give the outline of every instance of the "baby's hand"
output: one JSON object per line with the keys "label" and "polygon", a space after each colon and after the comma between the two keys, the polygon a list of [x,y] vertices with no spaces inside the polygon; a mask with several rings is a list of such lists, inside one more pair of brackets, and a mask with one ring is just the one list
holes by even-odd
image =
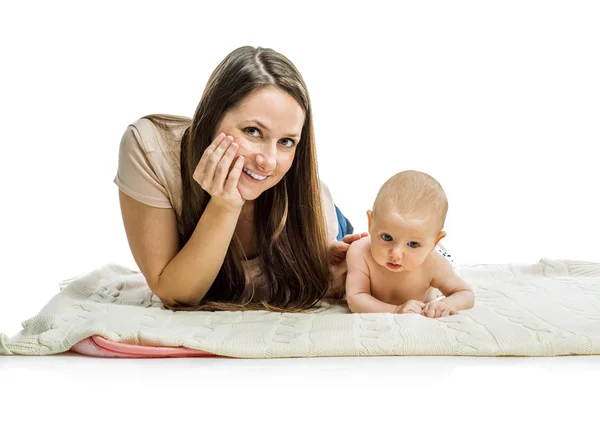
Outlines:
{"label": "baby's hand", "polygon": [[458,311],[454,307],[447,303],[442,300],[436,300],[425,304],[422,313],[425,316],[431,318],[438,318],[458,314]]}
{"label": "baby's hand", "polygon": [[393,313],[398,314],[407,314],[409,313],[422,314],[423,308],[425,307],[425,303],[415,300],[410,300],[405,303],[397,306]]}

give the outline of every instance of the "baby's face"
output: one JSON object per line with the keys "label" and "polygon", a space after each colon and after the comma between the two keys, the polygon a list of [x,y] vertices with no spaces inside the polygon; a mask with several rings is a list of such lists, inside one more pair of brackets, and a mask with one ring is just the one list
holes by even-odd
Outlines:
{"label": "baby's face", "polygon": [[422,218],[418,217],[410,219],[402,217],[399,213],[385,211],[372,216],[369,230],[371,237],[371,253],[374,260],[381,266],[393,272],[409,271],[417,269],[422,265],[437,243],[439,232],[437,234],[435,221],[431,221],[431,218]]}

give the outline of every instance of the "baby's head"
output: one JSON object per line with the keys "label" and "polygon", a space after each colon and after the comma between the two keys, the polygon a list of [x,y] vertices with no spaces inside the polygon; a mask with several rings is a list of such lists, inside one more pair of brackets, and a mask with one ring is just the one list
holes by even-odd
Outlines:
{"label": "baby's head", "polygon": [[409,170],[397,173],[384,183],[377,196],[372,211],[367,211],[371,246],[371,253],[377,263],[391,271],[414,270],[421,266],[429,254],[446,234],[442,230],[444,225],[448,207],[447,198],[440,184],[431,176],[421,172]]}

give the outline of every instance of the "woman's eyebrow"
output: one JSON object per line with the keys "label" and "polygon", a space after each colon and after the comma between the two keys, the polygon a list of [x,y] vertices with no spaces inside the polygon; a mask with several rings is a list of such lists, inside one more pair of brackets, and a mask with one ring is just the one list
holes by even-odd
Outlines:
{"label": "woman's eyebrow", "polygon": [[[251,119],[244,122],[250,123],[254,123],[255,124],[262,129],[268,132],[272,131],[263,123],[257,119]],[[296,138],[300,137],[299,136],[298,134],[290,134],[285,137]]]}

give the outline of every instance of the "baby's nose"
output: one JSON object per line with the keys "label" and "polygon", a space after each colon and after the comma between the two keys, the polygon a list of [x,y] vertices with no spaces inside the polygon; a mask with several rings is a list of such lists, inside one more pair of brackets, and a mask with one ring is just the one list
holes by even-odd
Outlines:
{"label": "baby's nose", "polygon": [[390,257],[394,260],[398,260],[402,259],[403,255],[402,249],[400,247],[396,247],[395,249],[394,247],[390,253]]}

